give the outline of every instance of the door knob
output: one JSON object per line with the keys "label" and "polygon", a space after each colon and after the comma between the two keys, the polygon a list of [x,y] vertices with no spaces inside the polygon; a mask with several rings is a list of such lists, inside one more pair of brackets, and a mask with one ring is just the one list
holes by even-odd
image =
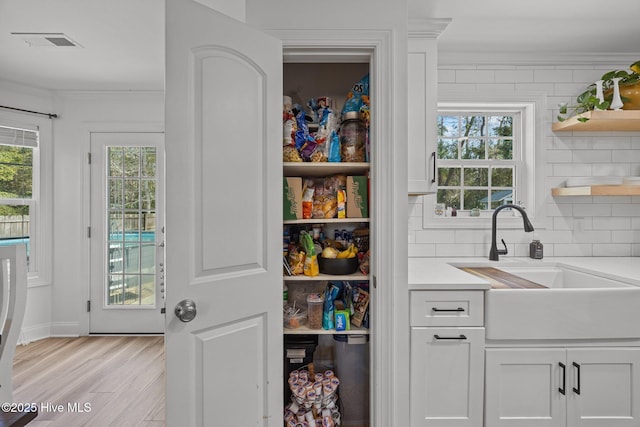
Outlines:
{"label": "door knob", "polygon": [[197,313],[196,306],[195,302],[190,299],[184,299],[177,304],[174,311],[176,316],[181,321],[186,323],[191,321],[195,318]]}

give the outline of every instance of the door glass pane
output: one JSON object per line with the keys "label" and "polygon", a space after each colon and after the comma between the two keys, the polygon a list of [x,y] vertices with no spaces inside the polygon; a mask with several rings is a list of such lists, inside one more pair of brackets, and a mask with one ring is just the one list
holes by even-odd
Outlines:
{"label": "door glass pane", "polygon": [[156,180],[156,147],[109,147],[107,151],[108,185],[107,193],[109,198],[108,225],[108,263],[109,267],[106,294],[107,306],[154,306],[156,298],[155,272]]}

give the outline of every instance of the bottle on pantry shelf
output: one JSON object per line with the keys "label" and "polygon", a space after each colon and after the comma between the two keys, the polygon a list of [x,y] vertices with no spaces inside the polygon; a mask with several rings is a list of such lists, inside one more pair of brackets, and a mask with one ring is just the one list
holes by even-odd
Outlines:
{"label": "bottle on pantry shelf", "polygon": [[339,132],[341,151],[341,162],[365,162],[366,158],[366,127],[364,122],[360,113],[356,111],[350,111],[342,115],[342,121]]}
{"label": "bottle on pantry shelf", "polygon": [[307,296],[307,305],[308,321],[308,325],[310,329],[322,329],[322,325],[323,311],[324,301],[321,294],[317,293],[312,293]]}

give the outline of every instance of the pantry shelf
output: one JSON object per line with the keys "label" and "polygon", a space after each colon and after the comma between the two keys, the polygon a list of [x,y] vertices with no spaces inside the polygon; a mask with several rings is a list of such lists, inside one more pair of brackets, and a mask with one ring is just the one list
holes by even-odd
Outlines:
{"label": "pantry shelf", "polygon": [[368,275],[365,275],[360,272],[356,272],[356,273],[348,275],[340,275],[320,274],[316,276],[295,275],[293,276],[283,276],[284,281],[291,282],[328,281],[364,281],[369,280]]}
{"label": "pantry shelf", "polygon": [[[604,111],[589,111],[569,118],[562,122],[557,122],[553,123],[552,128],[553,132],[560,131],[640,131],[640,110],[606,110]],[[587,122],[581,122],[577,119],[581,117],[589,119]]]}
{"label": "pantry shelf", "polygon": [[640,196],[640,185],[595,185],[593,186],[569,187],[552,188],[552,196]]}
{"label": "pantry shelf", "polygon": [[298,328],[294,329],[284,328],[284,334],[293,335],[306,335],[310,334],[325,335],[369,335],[370,333],[369,329],[352,327],[350,330],[340,331],[333,330],[315,329],[311,329],[303,325]]}
{"label": "pantry shelf", "polygon": [[293,177],[297,176],[308,177],[322,177],[337,174],[362,175],[366,174],[370,168],[370,164],[365,162],[283,162],[283,173],[285,177]]}
{"label": "pantry shelf", "polygon": [[330,219],[306,219],[288,220],[284,220],[282,224],[324,224],[347,223],[369,223],[371,219],[367,218],[334,218]]}

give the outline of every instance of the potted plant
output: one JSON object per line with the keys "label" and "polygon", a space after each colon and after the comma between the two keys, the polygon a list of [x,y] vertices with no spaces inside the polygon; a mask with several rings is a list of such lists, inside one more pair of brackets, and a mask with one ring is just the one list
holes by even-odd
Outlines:
{"label": "potted plant", "polygon": [[614,78],[618,78],[621,98],[624,104],[622,109],[640,109],[640,61],[636,61],[630,67],[630,71],[622,70],[613,70],[603,74],[601,78],[602,82],[603,100],[598,99],[598,92],[596,83],[591,84],[584,92],[577,96],[575,105],[570,105],[563,103],[559,105],[559,112],[557,119],[561,122],[574,115],[580,116],[576,119],[581,122],[585,122],[590,120],[586,117],[580,115],[586,112],[594,109],[605,110],[610,107],[613,95]]}

